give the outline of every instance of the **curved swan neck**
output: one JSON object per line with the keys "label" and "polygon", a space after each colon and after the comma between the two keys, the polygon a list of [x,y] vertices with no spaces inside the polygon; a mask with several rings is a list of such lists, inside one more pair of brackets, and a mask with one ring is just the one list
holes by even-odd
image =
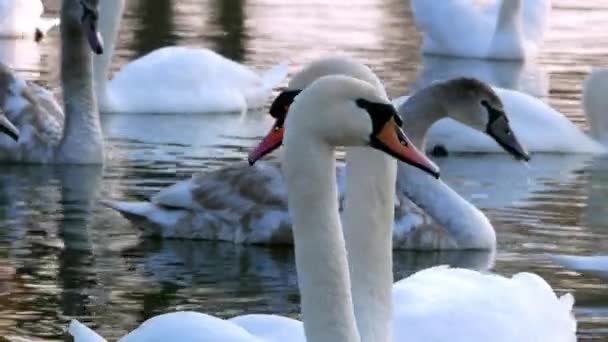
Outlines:
{"label": "curved swan neck", "polygon": [[106,103],[110,102],[109,97],[111,96],[107,87],[107,82],[109,75],[111,63],[115,48],[115,44],[119,29],[124,9],[125,4],[124,0],[102,0],[99,6],[100,15],[99,20],[99,29],[104,41],[104,54],[94,56],[94,67],[96,88],[100,103]]}
{"label": "curved swan neck", "polygon": [[[323,342],[330,341],[353,342],[360,341],[356,328],[351,295],[345,246],[338,214],[335,172],[334,149],[327,144],[307,138],[306,133],[298,129],[303,126],[288,121],[284,142],[284,173],[288,188],[288,199],[289,211],[293,221],[294,246],[304,325],[307,341],[312,342]],[[295,118],[291,115],[288,120]]]}
{"label": "curved swan neck", "polygon": [[397,191],[404,194],[414,203],[426,212],[436,223],[447,231],[455,246],[460,249],[493,249],[496,245],[496,237],[494,229],[485,215],[472,204],[467,201],[442,181],[430,177],[414,167],[403,163],[398,164]]}
{"label": "curved swan neck", "polygon": [[63,91],[65,118],[63,137],[58,149],[58,160],[67,163],[103,163],[103,141],[95,97],[93,92],[92,75],[92,60],[90,47],[82,30],[80,21],[77,17],[75,8],[81,6],[78,0],[63,0],[61,15],[61,80]]}
{"label": "curved swan neck", "polygon": [[435,83],[417,92],[397,109],[406,124],[406,133],[414,145],[424,150],[426,131],[437,121],[447,116],[447,112],[441,100],[444,96],[444,91],[442,83]]}
{"label": "curved swan neck", "polygon": [[590,134],[604,145],[608,144],[608,99],[606,96],[606,91],[608,88],[608,69],[595,69],[584,83],[583,96],[583,106],[590,130]]}
{"label": "curved swan neck", "polygon": [[346,157],[346,187],[345,204],[343,214],[344,232],[348,255],[354,309],[358,329],[362,342],[385,342],[392,341],[392,231],[394,216],[394,197],[397,163],[393,158],[380,151],[364,147],[348,147]]}

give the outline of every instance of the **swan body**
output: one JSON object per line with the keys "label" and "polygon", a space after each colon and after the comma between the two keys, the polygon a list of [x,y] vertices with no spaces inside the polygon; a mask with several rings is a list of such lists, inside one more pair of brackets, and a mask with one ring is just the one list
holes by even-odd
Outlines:
{"label": "swan body", "polygon": [[585,256],[563,255],[549,255],[550,259],[557,264],[558,264],[567,269],[570,269],[583,274],[589,274],[604,279],[608,279],[608,256]]}
{"label": "swan body", "polygon": [[16,144],[4,137],[0,137],[0,161],[30,163],[56,163],[99,164],[103,162],[103,141],[98,114],[93,93],[91,48],[101,49],[100,42],[90,40],[94,33],[86,31],[92,28],[88,23],[92,20],[87,11],[96,11],[96,1],[88,0],[81,3],[77,0],[64,1],[61,13],[62,19],[62,67],[61,77],[65,107],[61,107],[52,93],[39,85],[19,79],[8,67],[0,64],[0,93],[2,97],[1,106],[7,117],[20,130],[20,138]]}
{"label": "swan body", "polygon": [[[583,100],[586,117],[591,128],[590,134],[586,134],[563,114],[555,110],[543,101],[526,94],[513,90],[494,88],[509,114],[509,120],[514,132],[530,152],[549,153],[579,153],[602,154],[606,152],[606,148],[604,144],[608,130],[608,101],[604,95],[608,85],[608,69],[599,69],[593,71],[585,82],[583,93]],[[494,153],[504,151],[501,147],[485,135],[450,119],[444,119],[433,125],[428,133],[426,146],[430,151],[439,146],[450,152],[473,152]]]}
{"label": "swan body", "polygon": [[[190,179],[175,184],[162,190],[146,202],[106,201],[108,206],[118,211],[141,228],[145,234],[170,238],[222,240],[237,243],[276,244],[292,244],[291,220],[287,211],[285,185],[279,164],[273,161],[261,163],[250,170],[243,164],[236,164],[208,173],[195,175]],[[388,207],[394,203],[393,248],[433,250],[442,249],[493,249],[496,244],[495,232],[487,217],[478,209],[460,196],[444,183],[421,175],[400,164],[397,191]],[[345,74],[367,81],[378,89],[384,91],[382,84],[372,71],[363,65],[344,57],[331,57],[319,60],[297,74],[291,80],[288,89],[302,89],[319,77],[328,74]],[[425,132],[444,110],[431,109],[434,115],[427,115],[422,103],[421,108],[400,106],[399,112],[409,125],[406,132],[417,146],[423,143]],[[344,206],[346,183],[343,167],[338,167],[337,174],[340,208]],[[459,119],[469,123],[483,121],[483,115],[472,117],[467,114],[462,114]],[[451,87],[457,90],[461,87],[478,89],[478,83],[470,85],[464,80]],[[478,109],[469,107],[467,102],[459,112],[466,113],[476,113]],[[348,155],[359,152],[347,150],[347,162],[354,162]],[[425,94],[425,99],[443,95],[439,94]],[[484,95],[490,91],[482,87]],[[463,98],[457,93],[452,98]],[[279,104],[281,108],[290,103]]]}
{"label": "swan body", "polygon": [[111,80],[107,79],[116,37],[124,5],[124,0],[107,0],[100,3],[101,17],[100,29],[106,44],[106,53],[95,58],[96,87],[100,111],[105,112],[138,113],[196,113],[219,112],[242,112],[264,106],[273,88],[284,80],[288,72],[288,63],[281,63],[261,73],[252,70],[245,66],[224,57],[208,49],[181,47],[162,47],[122,66],[114,75]]}
{"label": "swan body", "polygon": [[502,59],[520,60],[536,54],[548,25],[548,19],[551,9],[551,0],[497,0],[483,1],[462,0],[436,1],[412,0],[411,7],[416,25],[423,35],[422,51],[426,54],[431,54],[475,58]]}
{"label": "swan body", "polygon": [[[509,278],[493,274],[486,274],[465,269],[438,266],[420,271],[395,283],[392,287],[393,315],[393,341],[444,341],[467,342],[486,341],[507,342],[516,341],[529,342],[544,341],[567,342],[575,341],[576,322],[572,316],[574,299],[570,293],[558,297],[543,279],[531,273],[518,273]],[[145,322],[120,342],[163,341],[170,338],[185,342],[204,341],[227,341],[237,335],[236,341],[305,341],[303,326],[300,321],[277,315],[260,314],[239,316],[226,320],[195,312],[174,312],[153,317]],[[99,335],[77,321],[71,321],[69,330],[76,342],[106,342]],[[211,335],[219,336],[217,340],[209,339]]]}
{"label": "swan body", "polygon": [[5,0],[0,3],[0,37],[5,38],[34,38],[38,41],[52,28],[59,25],[59,19],[49,19],[41,17],[44,11],[44,8],[41,0]]}

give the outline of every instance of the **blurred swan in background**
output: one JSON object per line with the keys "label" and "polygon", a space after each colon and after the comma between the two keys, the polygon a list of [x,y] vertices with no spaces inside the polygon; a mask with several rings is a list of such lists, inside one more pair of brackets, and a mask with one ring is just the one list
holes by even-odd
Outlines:
{"label": "blurred swan in background", "polygon": [[435,55],[421,55],[422,67],[410,91],[416,91],[429,85],[433,82],[459,77],[472,77],[496,87],[517,90],[539,98],[544,98],[548,96],[549,84],[548,76],[539,63],[534,60],[521,61],[517,60],[496,60],[448,57]]}
{"label": "blurred swan in background", "polygon": [[40,17],[44,11],[42,0],[4,0],[0,2],[0,37],[5,38],[32,38],[37,41],[41,40],[48,31],[59,24],[59,19],[49,19]]}
{"label": "blurred swan in background", "polygon": [[[578,153],[601,154],[605,153],[608,140],[608,98],[605,94],[608,90],[608,69],[595,69],[584,82],[583,97],[583,102],[587,123],[590,128],[589,134],[585,133],[565,116],[541,100],[518,91],[499,88],[494,88],[509,114],[509,120],[514,132],[529,152],[550,153]],[[503,152],[502,148],[486,135],[448,118],[440,121],[433,125],[428,133],[426,148],[431,151],[439,150],[443,153],[456,152],[492,153]]]}
{"label": "blurred swan in background", "polygon": [[20,136],[17,144],[0,136],[0,161],[32,163],[101,164],[104,158],[103,140],[95,98],[93,91],[91,50],[101,54],[102,48],[96,29],[97,21],[97,0],[64,0],[61,9],[61,45],[62,49],[61,78],[65,114],[52,92],[36,84],[19,79],[7,66],[0,65],[1,80],[0,91],[3,95],[2,108],[8,118],[20,131]]}
{"label": "blurred swan in background", "polygon": [[100,26],[106,49],[104,54],[94,58],[96,89],[101,112],[140,113],[195,113],[218,112],[242,112],[264,106],[274,88],[284,80],[288,72],[288,64],[284,62],[260,73],[253,71],[245,66],[224,57],[208,49],[171,46],[158,49],[126,64],[108,80],[109,70],[124,6],[124,0],[105,0],[100,3]]}
{"label": "blurred swan in background", "polygon": [[426,0],[411,0],[411,7],[417,28],[423,35],[422,52],[428,54],[478,58],[520,60],[536,54],[546,32],[551,11],[551,0],[489,0],[485,1],[459,0],[430,1]]}

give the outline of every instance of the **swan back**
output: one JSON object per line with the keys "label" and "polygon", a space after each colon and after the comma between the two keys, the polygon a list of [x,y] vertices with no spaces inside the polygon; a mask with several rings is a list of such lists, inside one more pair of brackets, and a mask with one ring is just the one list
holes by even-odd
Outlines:
{"label": "swan back", "polygon": [[430,341],[523,341],[527,342],[540,341],[571,342],[576,340],[576,321],[572,315],[574,300],[569,293],[558,298],[547,282],[537,275],[529,273],[519,273],[510,278],[469,270],[439,266],[423,270],[396,283],[393,289],[393,298],[395,305],[395,321],[404,323],[395,325],[395,340]]}
{"label": "swan back", "polygon": [[585,112],[590,130],[592,136],[604,144],[608,143],[608,96],[605,95],[608,94],[608,69],[603,68],[599,69],[594,69],[585,81],[583,88],[583,103]]}

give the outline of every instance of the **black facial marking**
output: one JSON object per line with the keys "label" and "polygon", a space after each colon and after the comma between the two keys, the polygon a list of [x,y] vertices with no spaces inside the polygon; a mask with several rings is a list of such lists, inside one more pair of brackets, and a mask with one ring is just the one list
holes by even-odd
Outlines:
{"label": "black facial marking", "polygon": [[276,123],[275,126],[282,127],[284,123],[287,113],[288,108],[290,107],[293,102],[295,97],[302,91],[300,90],[288,90],[280,93],[275,99],[271,105],[269,111],[270,115],[276,119]]}
{"label": "black facial marking", "polygon": [[90,16],[95,23],[98,19],[98,14],[96,10],[94,9],[88,4],[84,1],[82,0],[80,1],[82,8],[83,6],[83,13],[81,18],[81,22],[83,22]]}
{"label": "black facial marking", "polygon": [[481,101],[481,103],[487,110],[489,118],[486,128],[486,133],[492,137],[504,150],[511,154],[514,158],[528,161],[530,158],[525,148],[521,145],[510,127],[508,118],[502,110],[496,109],[491,106],[485,101]]}
{"label": "black facial marking", "polygon": [[377,103],[373,102],[363,99],[357,99],[356,102],[357,106],[366,110],[370,116],[372,123],[373,130],[372,134],[374,135],[378,133],[391,118],[394,118],[395,122],[400,126],[402,125],[402,119],[398,114],[395,108],[392,104],[381,103]]}

